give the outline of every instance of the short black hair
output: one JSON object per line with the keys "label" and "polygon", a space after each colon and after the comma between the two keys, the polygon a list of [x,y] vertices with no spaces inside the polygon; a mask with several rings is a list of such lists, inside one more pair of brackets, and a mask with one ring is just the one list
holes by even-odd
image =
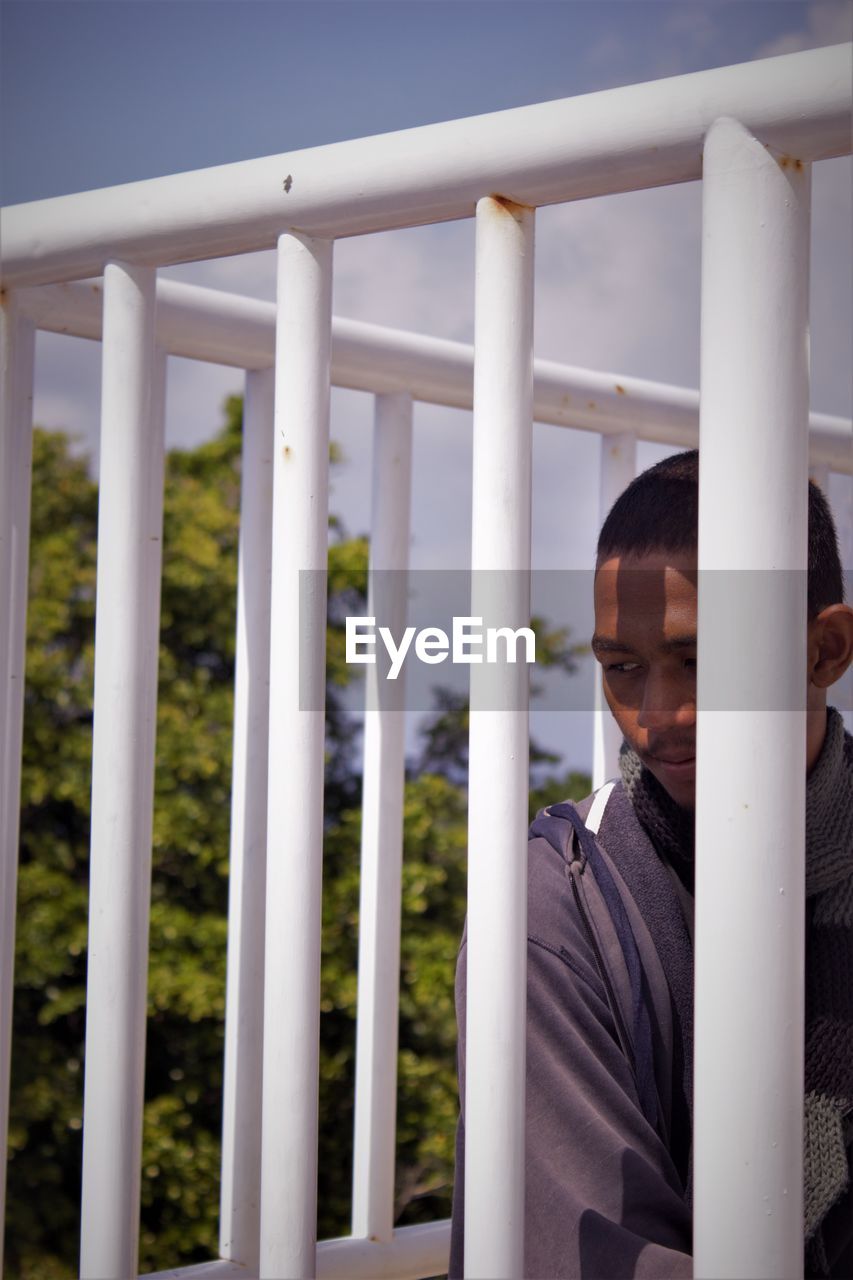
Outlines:
{"label": "short black hair", "polygon": [[[655,551],[696,552],[698,540],[698,500],[699,450],[691,450],[668,457],[637,476],[615,502],[604,523],[598,540],[597,562],[616,555],[645,555]],[[844,601],[844,582],[834,521],[827,501],[819,486],[809,480],[808,506],[808,616],[813,619],[824,607]]]}

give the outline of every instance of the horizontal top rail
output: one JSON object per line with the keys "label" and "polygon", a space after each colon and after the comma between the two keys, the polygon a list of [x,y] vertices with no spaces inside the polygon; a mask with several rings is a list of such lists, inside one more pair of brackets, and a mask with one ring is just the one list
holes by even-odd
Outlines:
{"label": "horizontal top rail", "polygon": [[[628,376],[582,369],[543,359],[534,360],[534,418],[536,422],[608,434],[631,431],[643,439],[673,446],[698,446],[699,391]],[[337,317],[333,318],[332,379],[335,386],[377,393],[409,392],[415,400],[464,409],[472,409],[474,349],[468,344]],[[271,302],[160,278],[157,285],[157,341],[170,354],[249,369],[270,367],[274,358],[276,306]],[[94,339],[102,337],[102,287],[99,281],[35,287],[16,291],[20,307],[40,329]],[[843,417],[810,413],[810,462],[843,473],[853,473],[853,423]]]}
{"label": "horizontal top rail", "polygon": [[448,122],[8,207],[3,212],[3,285],[7,287],[99,276],[108,260],[162,266],[271,248],[282,231],[290,229],[319,237],[337,237],[470,217],[480,196],[497,193],[519,204],[535,206],[700,179],[704,135],[715,119],[733,115],[781,159],[814,161],[850,153],[853,45],[847,43]]}

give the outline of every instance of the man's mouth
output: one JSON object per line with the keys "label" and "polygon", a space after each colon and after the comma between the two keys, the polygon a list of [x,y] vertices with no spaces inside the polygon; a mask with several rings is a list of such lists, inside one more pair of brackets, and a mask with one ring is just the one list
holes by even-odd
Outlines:
{"label": "man's mouth", "polygon": [[646,762],[653,772],[659,772],[673,782],[683,780],[688,781],[695,777],[695,747],[691,752],[683,751],[658,754],[646,753]]}
{"label": "man's mouth", "polygon": [[652,762],[675,766],[695,760],[696,748],[696,738],[679,740],[674,737],[667,739],[657,739],[650,736],[643,753],[644,757]]}

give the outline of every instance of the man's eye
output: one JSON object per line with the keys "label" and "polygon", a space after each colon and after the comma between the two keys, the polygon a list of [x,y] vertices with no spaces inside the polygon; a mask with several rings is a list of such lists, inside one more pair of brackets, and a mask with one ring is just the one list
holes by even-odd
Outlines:
{"label": "man's eye", "polygon": [[608,664],[606,668],[608,673],[629,674],[640,669],[640,664],[631,662],[618,663]]}

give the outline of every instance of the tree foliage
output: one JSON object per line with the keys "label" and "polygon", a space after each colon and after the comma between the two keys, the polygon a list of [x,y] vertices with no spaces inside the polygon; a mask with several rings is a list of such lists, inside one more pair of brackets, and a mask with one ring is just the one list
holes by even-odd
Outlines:
{"label": "tree foliage", "polygon": [[[206,1260],[217,1252],[233,679],[242,402],[235,396],[226,401],[224,428],[214,440],[190,451],[171,450],[166,465],[140,1250],[142,1271]],[[97,486],[63,434],[35,431],[34,456],[6,1255],[9,1278],[59,1280],[75,1275],[78,1252],[84,1038],[97,507]],[[396,1210],[399,1224],[430,1220],[449,1213],[457,1103],[452,982],[465,901],[466,803],[464,781],[467,707],[442,694],[410,764],[405,789]],[[334,519],[330,528],[326,816],[321,1026],[320,1236],[348,1234],[350,1214],[360,832],[358,726],[346,709],[343,620],[347,612],[364,612],[368,550],[365,538],[349,538]],[[534,797],[538,803],[588,789],[586,777],[549,777]],[[552,661],[571,669],[564,639],[537,623]]]}

